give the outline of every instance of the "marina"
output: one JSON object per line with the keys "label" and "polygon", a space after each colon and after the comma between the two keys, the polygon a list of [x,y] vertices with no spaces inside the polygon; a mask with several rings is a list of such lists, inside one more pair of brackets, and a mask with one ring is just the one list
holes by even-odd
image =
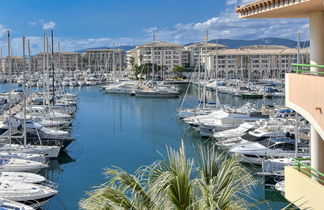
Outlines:
{"label": "marina", "polygon": [[[78,209],[79,201],[90,188],[101,183],[105,179],[102,170],[109,165],[114,165],[122,167],[129,171],[134,171],[138,167],[144,164],[148,164],[157,159],[161,159],[160,153],[165,154],[167,145],[175,148],[179,146],[182,138],[191,156],[195,156],[197,143],[207,141],[194,130],[178,119],[176,111],[182,98],[154,98],[132,97],[124,95],[109,94],[102,90],[100,85],[95,87],[69,88],[68,92],[76,94],[78,98],[78,108],[75,120],[72,125],[72,137],[77,140],[66,149],[72,160],[64,155],[57,160],[53,160],[49,165],[49,168],[43,170],[41,174],[46,176],[52,181],[57,183],[59,193],[43,208],[48,209]],[[260,201],[271,198],[271,202],[264,205],[276,208],[280,208],[288,204],[281,195],[270,188],[265,188],[261,182],[262,178],[255,175],[260,182],[254,192]],[[251,100],[233,97],[227,94],[220,94],[220,100],[227,104],[236,105],[242,105]],[[192,107],[195,103],[198,92],[197,88],[191,87],[184,107]],[[263,104],[283,104],[283,99],[252,99],[259,108]],[[207,91],[207,99],[212,100],[215,96],[215,92]],[[255,174],[262,169],[247,165]],[[179,85],[180,90],[183,95],[187,86]],[[73,162],[63,163],[67,160]]]}
{"label": "marina", "polygon": [[106,1],[63,1],[47,2],[36,0],[26,3],[18,1],[3,2],[0,13],[3,20],[0,24],[0,209],[13,210],[136,210],[207,210],[309,209],[324,210],[324,120],[323,116],[324,102],[324,28],[324,8],[322,0],[277,0],[171,1],[155,2],[144,0],[134,2]]}

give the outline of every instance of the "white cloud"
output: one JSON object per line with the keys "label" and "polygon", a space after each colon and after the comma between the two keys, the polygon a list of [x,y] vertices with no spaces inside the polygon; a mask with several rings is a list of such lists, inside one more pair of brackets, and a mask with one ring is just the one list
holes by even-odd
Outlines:
{"label": "white cloud", "polygon": [[7,28],[1,24],[0,25],[0,39],[3,39],[6,35],[8,30],[11,30]]}
{"label": "white cloud", "polygon": [[158,28],[156,27],[152,27],[142,30],[146,33],[152,33],[158,30]]}
{"label": "white cloud", "polygon": [[56,25],[56,23],[52,21],[47,22],[43,23],[43,30],[47,30],[54,29]]}
{"label": "white cloud", "polygon": [[[234,7],[229,7],[218,16],[209,19],[203,22],[191,23],[179,23],[170,28],[168,28],[157,31],[157,36],[159,40],[170,41],[182,43],[187,43],[200,41],[204,40],[206,28],[209,30],[209,39],[253,39],[269,37],[278,37],[283,38],[296,39],[296,32],[302,32],[305,39],[308,38],[309,25],[307,19],[240,19],[235,12]],[[242,0],[239,2],[246,1]]]}

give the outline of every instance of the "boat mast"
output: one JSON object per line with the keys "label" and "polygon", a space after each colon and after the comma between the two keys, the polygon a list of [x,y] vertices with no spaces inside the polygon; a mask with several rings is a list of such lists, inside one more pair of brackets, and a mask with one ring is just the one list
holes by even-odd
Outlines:
{"label": "boat mast", "polygon": [[51,42],[52,50],[51,48],[52,60],[52,79],[53,77],[52,84],[52,104],[54,107],[55,101],[54,103],[55,97],[55,92],[54,88],[55,84],[54,65],[54,43],[53,30],[51,30]]}
{"label": "boat mast", "polygon": [[[299,126],[299,116],[298,112],[296,112],[295,117],[295,157],[297,157],[298,150],[299,134],[298,128]],[[297,63],[300,63],[300,44],[301,34],[299,31],[297,34]]]}
{"label": "boat mast", "polygon": [[155,67],[155,50],[154,52],[155,48],[154,50],[155,44],[155,30],[153,33],[153,41],[151,50],[152,54],[151,57],[152,55],[152,74],[153,72],[152,76],[153,78],[151,79],[154,79],[155,75],[155,71],[154,73]]}
{"label": "boat mast", "polygon": [[[24,116],[23,125],[23,143],[25,147],[27,143],[27,139],[26,122],[26,109],[27,105],[26,100],[27,96],[26,85],[26,78],[25,57],[25,48],[26,44],[25,41],[26,41],[24,36],[23,39],[23,60],[22,64],[23,76],[23,86],[22,84],[23,90],[23,112]],[[30,59],[29,61],[29,66],[30,64]]]}
{"label": "boat mast", "polygon": [[200,102],[201,98],[201,80],[200,82],[201,72],[201,50],[199,50],[199,47],[198,49],[200,52],[198,54],[198,106],[200,109],[201,102],[200,104],[201,100]]}
{"label": "boat mast", "polygon": [[11,140],[12,142],[11,136],[12,132],[12,128],[11,115],[12,117],[11,109],[12,101],[11,103],[11,98],[12,80],[11,76],[12,66],[11,53],[10,36],[10,31],[7,32],[8,52],[8,73],[9,79],[8,92],[9,110],[9,114],[8,118],[9,124],[9,143],[11,147]]}
{"label": "boat mast", "polygon": [[206,31],[205,46],[204,61],[205,59],[204,66],[204,81],[205,79],[204,83],[203,96],[203,109],[205,109],[206,105],[206,87],[208,79],[207,61],[208,44],[208,28]]}
{"label": "boat mast", "polygon": [[45,111],[46,99],[47,99],[46,94],[46,81],[48,81],[46,77],[45,79],[46,65],[46,36],[44,31],[43,40],[43,56],[44,54],[43,59],[43,78],[44,76],[43,81],[43,107]]}
{"label": "boat mast", "polygon": [[218,57],[219,47],[217,39],[216,42],[216,77],[215,75],[216,83],[216,89],[215,93],[216,91],[215,95],[216,99],[215,103],[216,101],[216,106],[219,106],[220,105],[220,101],[218,95]]}

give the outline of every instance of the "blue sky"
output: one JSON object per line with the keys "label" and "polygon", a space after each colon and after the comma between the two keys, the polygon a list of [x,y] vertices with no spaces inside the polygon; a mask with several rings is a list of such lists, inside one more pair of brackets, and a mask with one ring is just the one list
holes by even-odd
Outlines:
{"label": "blue sky", "polygon": [[[302,32],[307,39],[308,34],[308,20],[302,19],[240,20],[235,12],[236,5],[242,5],[249,0],[123,0],[10,0],[1,2],[0,13],[0,45],[5,44],[5,30],[11,29],[14,45],[19,45],[20,37],[24,35],[30,39],[32,46],[32,50],[36,53],[41,50],[41,36],[44,30],[54,28],[56,40],[60,40],[63,50],[75,50],[90,47],[140,44],[151,40],[153,29],[157,34],[157,40],[181,43],[197,42],[203,40],[206,29],[210,29],[210,39],[224,38],[241,39],[253,39],[265,37],[281,37],[294,39],[298,31]],[[14,46],[14,50],[19,51],[19,46]]]}

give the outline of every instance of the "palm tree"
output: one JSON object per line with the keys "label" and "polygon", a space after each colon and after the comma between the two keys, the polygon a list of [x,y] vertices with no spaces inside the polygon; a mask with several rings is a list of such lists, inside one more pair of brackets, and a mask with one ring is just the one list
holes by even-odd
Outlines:
{"label": "palm tree", "polygon": [[106,174],[109,181],[97,187],[92,191],[88,193],[88,197],[80,202],[81,208],[90,210],[94,209],[99,210],[118,209],[147,210],[151,209],[155,210],[166,209],[184,210],[217,209],[246,209],[250,206],[243,197],[248,195],[251,191],[251,188],[254,184],[254,180],[250,172],[241,165],[236,157],[228,156],[223,153],[219,153],[214,147],[209,144],[199,146],[199,161],[196,163],[193,159],[187,158],[185,153],[184,144],[182,143],[179,151],[169,148],[167,150],[167,157],[163,160],[154,162],[152,165],[139,168],[133,175],[119,168],[107,169]]}

